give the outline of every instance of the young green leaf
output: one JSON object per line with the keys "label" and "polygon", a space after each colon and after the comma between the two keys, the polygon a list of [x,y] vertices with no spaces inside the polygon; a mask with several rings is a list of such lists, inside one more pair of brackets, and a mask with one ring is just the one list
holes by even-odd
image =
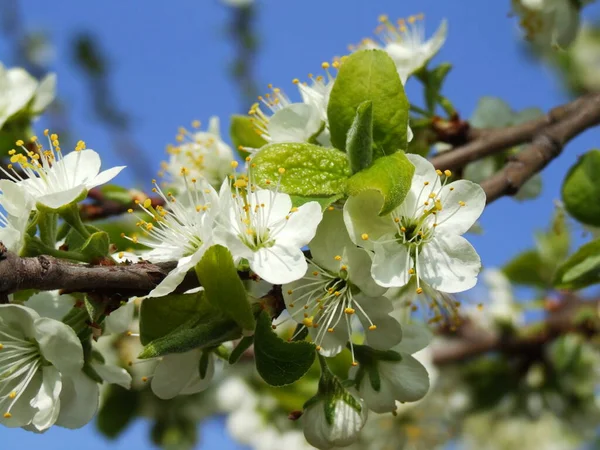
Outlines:
{"label": "young green leaf", "polygon": [[385,51],[379,50],[363,50],[354,53],[347,58],[341,66],[332,89],[328,106],[328,117],[332,142],[335,147],[341,149],[345,148],[347,135],[355,119],[357,107],[365,101],[371,101],[373,112],[373,140],[381,150],[383,155],[389,155],[399,150],[407,150],[407,132],[409,112],[409,106],[402,83],[398,75],[395,64]]}
{"label": "young green leaf", "polygon": [[383,157],[376,160],[372,166],[352,176],[348,181],[347,193],[352,196],[358,195],[360,193],[367,190],[374,190],[380,192],[384,201],[379,214],[383,215],[387,214],[400,205],[406,196],[410,189],[412,179],[415,169],[414,165],[409,161],[404,152],[397,152],[392,155]]}
{"label": "young green leaf", "polygon": [[548,287],[549,281],[540,271],[542,264],[541,258],[537,251],[533,250],[529,250],[520,254],[510,261],[503,269],[504,274],[508,277],[511,282],[516,284],[543,288]]}
{"label": "young green leaf", "polygon": [[346,149],[352,173],[356,173],[370,166],[373,158],[373,110],[371,101],[365,101],[358,106],[354,121],[347,134]]}
{"label": "young green leaf", "polygon": [[264,310],[258,317],[254,340],[255,359],[258,372],[267,383],[273,386],[284,386],[293,383],[302,377],[311,367],[315,358],[315,345],[305,341],[287,342],[278,337],[271,327],[271,320]]}
{"label": "young green leaf", "polygon": [[228,360],[229,364],[234,364],[238,361],[245,351],[253,345],[254,341],[254,336],[244,336],[233,350],[230,355]]}
{"label": "young green leaf", "polygon": [[600,283],[600,238],[584,245],[566,260],[558,269],[555,275],[554,282],[554,286],[559,289],[581,289],[594,284]]}
{"label": "young green leaf", "polygon": [[108,256],[109,252],[109,237],[107,233],[103,231],[99,231],[94,233],[88,238],[79,251],[86,257],[91,261]]}
{"label": "young green leaf", "polygon": [[576,219],[582,223],[593,226],[600,226],[600,179],[598,175],[600,172],[600,150],[591,150],[580,158],[578,162],[570,169],[564,181],[562,188],[562,197],[567,211]]}
{"label": "young green leaf", "polygon": [[255,321],[244,285],[239,277],[230,252],[227,248],[220,245],[214,245],[208,249],[195,268],[200,283],[204,288],[205,296],[214,307],[233,319],[241,327],[246,330],[253,330],[255,326]]}
{"label": "young green leaf", "polygon": [[[291,195],[310,197],[324,197],[336,195],[344,192],[346,181],[350,174],[346,154],[338,150],[305,143],[282,143],[267,145],[255,155],[252,161],[255,165],[253,172],[253,178],[258,185],[265,187],[272,186],[281,176],[280,190]],[[282,176],[279,171],[280,167],[286,170]]]}
{"label": "young green leaf", "polygon": [[230,133],[232,143],[242,158],[248,157],[248,152],[239,149],[239,147],[261,148],[263,146],[267,144],[267,143],[258,133],[256,128],[253,123],[251,118],[247,116],[237,115],[233,115],[231,118]]}

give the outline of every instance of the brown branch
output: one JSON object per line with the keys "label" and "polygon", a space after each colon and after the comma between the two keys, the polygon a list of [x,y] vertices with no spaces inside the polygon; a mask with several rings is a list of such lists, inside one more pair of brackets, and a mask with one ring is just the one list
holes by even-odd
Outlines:
{"label": "brown branch", "polygon": [[[462,168],[469,163],[500,152],[517,145],[534,141],[537,136],[544,135],[555,126],[561,128],[560,124],[571,123],[574,116],[588,115],[595,116],[600,112],[600,94],[588,94],[564,105],[552,109],[546,116],[526,122],[522,124],[505,128],[480,130],[476,134],[471,130],[469,142],[452,150],[433,157],[431,161],[436,168],[454,170]],[[575,128],[577,134],[589,127],[598,124],[598,119],[588,124],[583,128]],[[570,134],[569,139],[575,136]]]}
{"label": "brown branch", "polygon": [[[95,188],[88,191],[88,198],[93,202],[81,204],[80,209],[82,220],[89,221],[98,220],[126,213],[130,208],[134,208],[136,200],[142,200],[141,198],[137,199],[133,195],[130,203],[123,203],[108,199],[104,196],[100,189]],[[160,197],[150,197],[153,206],[164,205],[164,200]]]}

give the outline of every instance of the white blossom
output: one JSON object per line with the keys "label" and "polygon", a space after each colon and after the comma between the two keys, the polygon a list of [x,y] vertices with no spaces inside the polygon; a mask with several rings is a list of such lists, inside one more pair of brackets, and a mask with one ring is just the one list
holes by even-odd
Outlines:
{"label": "white blossom", "polygon": [[[0,180],[0,239],[7,249],[18,254],[23,248],[27,224],[34,201],[32,197],[28,195],[26,191],[15,183],[8,180]],[[5,210],[4,214],[1,209]]]}
{"label": "white blossom", "polygon": [[162,399],[170,399],[180,395],[189,395],[203,391],[208,387],[214,375],[215,367],[214,356],[210,353],[203,356],[203,351],[199,349],[195,349],[184,353],[176,353],[163,356],[156,367],[151,382],[151,388],[155,395]]}
{"label": "white blossom", "polygon": [[[8,178],[23,187],[30,196],[34,197],[36,202],[54,210],[84,198],[88,190],[108,182],[120,173],[124,166],[116,167],[100,172],[101,161],[99,155],[94,151],[86,148],[85,142],[79,141],[74,151],[63,157],[57,134],[50,134],[47,129],[44,133],[48,138],[49,148],[45,150],[34,135],[31,139],[31,145],[38,147],[35,152],[26,148],[23,141],[17,141],[16,145],[22,149],[22,153],[13,149],[9,151],[11,165],[7,169],[1,168]],[[13,169],[15,164],[19,165],[20,171]],[[24,173],[24,178],[20,172]]]}
{"label": "white blossom", "polygon": [[180,175],[183,168],[187,170],[190,178],[205,178],[212,186],[218,186],[229,172],[230,168],[230,163],[234,156],[231,148],[222,140],[220,130],[220,122],[218,117],[214,116],[209,119],[207,131],[199,131],[200,122],[195,120],[192,124],[193,130],[188,130],[180,127],[177,137],[178,144],[167,146],[167,152],[170,156],[168,161],[161,164],[162,169],[160,175],[163,176],[168,175],[169,182],[176,190],[181,191],[187,188]]}
{"label": "white blossom", "polygon": [[98,385],[82,372],[83,362],[83,352],[81,344],[73,329],[59,321],[42,317],[32,309],[17,305],[0,305],[0,408],[2,412],[1,424],[11,427],[22,427],[31,426],[40,432],[55,424],[69,428],[79,428],[90,421],[98,408]]}
{"label": "white blossom", "polygon": [[548,47],[552,46],[565,48],[571,44],[577,36],[580,24],[580,8],[577,3],[571,0],[512,0],[513,11],[520,17],[520,25],[524,31],[527,39],[542,47]]}
{"label": "white blossom", "polygon": [[[153,219],[151,223],[140,217],[137,225],[143,230],[145,237],[125,237],[135,243],[140,243],[152,249],[144,254],[144,258],[152,262],[173,261],[178,261],[177,267],[170,272],[153,291],[149,293],[148,297],[157,297],[166,295],[174,291],[184,278],[187,272],[196,265],[213,242],[213,230],[215,217],[218,212],[218,196],[215,190],[203,179],[188,179],[188,173],[186,168],[182,168],[181,175],[186,185],[186,190],[177,196],[169,192],[165,194],[157,184],[152,190],[163,199],[166,206],[153,206],[151,200],[147,199],[137,205]],[[133,213],[132,209],[128,212]]]}
{"label": "white blossom", "polygon": [[287,309],[293,319],[307,327],[319,351],[326,356],[333,356],[342,351],[352,335],[353,318],[357,317],[361,323],[371,345],[377,348],[386,349],[390,348],[399,342],[402,336],[402,332],[399,322],[389,315],[393,308],[390,301],[383,295],[387,289],[377,285],[370,275],[371,259],[366,251],[355,246],[350,239],[345,229],[341,210],[325,211],[315,237],[309,245],[312,256],[307,270],[302,279],[282,286]]}
{"label": "white blossom", "polygon": [[[231,251],[236,265],[245,259],[252,270],[263,279],[274,284],[289,283],[302,277],[308,267],[301,249],[313,238],[318,224],[322,218],[321,206],[316,202],[308,202],[299,207],[293,207],[290,196],[280,192],[276,189],[272,190],[258,188],[254,185],[251,171],[248,176],[242,175],[230,185],[229,179],[224,181],[219,194],[220,211],[218,228],[216,230],[216,239]],[[279,169],[282,174],[285,169]]]}
{"label": "white blossom", "polygon": [[372,48],[385,50],[395,63],[398,73],[404,85],[409,77],[427,64],[430,59],[435,56],[445,42],[447,33],[447,22],[443,20],[432,39],[426,40],[424,27],[423,14],[414,16],[410,16],[407,20],[400,19],[397,26],[390,21],[387,16],[380,16],[381,25],[376,29],[381,43],[379,44],[370,39],[365,39],[357,49]]}
{"label": "white blossom", "polygon": [[410,190],[403,203],[388,215],[381,217],[377,215],[383,202],[381,196],[373,191],[368,191],[347,201],[344,208],[344,217],[350,236],[356,244],[374,252],[371,274],[377,283],[386,287],[406,286],[414,276],[418,294],[424,292],[421,281],[438,291],[449,293],[463,292],[475,286],[481,266],[480,258],[469,242],[461,236],[473,225],[485,207],[485,194],[480,185],[464,180],[447,183],[451,171],[436,171],[430,162],[418,155],[408,154],[408,158],[416,167]]}
{"label": "white blossom", "polygon": [[308,443],[320,449],[330,449],[337,446],[343,447],[351,444],[357,440],[360,432],[367,420],[368,410],[362,400],[356,395],[344,390],[344,392],[337,395],[317,397],[306,406],[302,417],[304,434]]}

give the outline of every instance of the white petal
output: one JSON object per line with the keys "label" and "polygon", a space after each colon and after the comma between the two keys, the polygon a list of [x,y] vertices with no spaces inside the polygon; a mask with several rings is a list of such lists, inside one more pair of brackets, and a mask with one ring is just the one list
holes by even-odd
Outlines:
{"label": "white petal", "polygon": [[448,24],[446,19],[443,19],[440,25],[435,33],[430,40],[426,42],[424,51],[426,55],[426,61],[432,58],[440,49],[446,40],[448,28]]}
{"label": "white petal", "polygon": [[19,253],[22,249],[24,243],[23,238],[23,233],[16,229],[12,228],[4,227],[6,228],[0,228],[0,241],[5,245],[8,250],[12,252]]}
{"label": "white petal", "polygon": [[36,397],[31,402],[31,406],[39,411],[34,416],[32,422],[33,426],[39,431],[43,431],[51,427],[57,420],[60,410],[59,396],[62,389],[62,385],[61,376],[58,370],[52,366],[47,366],[42,368],[43,381]]}
{"label": "white petal", "polygon": [[50,103],[54,100],[56,93],[57,78],[55,73],[49,73],[40,82],[37,88],[32,106],[32,112],[35,114],[39,114],[45,110]]}
{"label": "white petal", "polygon": [[269,248],[262,248],[255,252],[249,260],[249,263],[252,270],[263,279],[274,284],[286,284],[299,279],[306,273],[307,265],[303,252],[298,247],[288,247],[277,243]]}
{"label": "white petal", "polygon": [[111,312],[109,316],[105,318],[104,324],[105,326],[103,334],[119,334],[128,331],[133,320],[135,309],[135,305],[134,301],[128,301],[127,304],[122,306],[116,310]]}
{"label": "white petal", "polygon": [[99,173],[95,178],[85,184],[88,190],[106,183],[111,180],[119,174],[127,166],[118,166],[106,170]]}
{"label": "white petal", "polygon": [[77,299],[69,295],[59,295],[57,291],[46,291],[37,293],[31,296],[23,305],[30,308],[34,309],[40,316],[56,320],[60,322],[73,307]]}
{"label": "white petal", "polygon": [[181,392],[180,395],[189,395],[197,393],[207,389],[210,385],[213,379],[215,372],[215,357],[211,354],[208,358],[208,364],[204,379],[199,377],[199,366],[196,372],[192,378]]}
{"label": "white petal", "polygon": [[200,261],[208,246],[206,243],[192,255],[180,259],[176,268],[174,269],[162,280],[160,284],[149,293],[147,297],[161,297],[171,293],[180,285],[188,271],[191,269]]}
{"label": "white petal", "polygon": [[214,232],[215,243],[225,246],[231,253],[236,264],[243,258],[247,259],[253,257],[253,251],[240,240],[240,239],[233,231],[227,230],[219,226]]}
{"label": "white petal", "polygon": [[7,213],[16,217],[29,216],[30,211],[34,205],[34,200],[21,185],[8,180],[0,180],[0,190],[2,194],[0,197],[0,203]]}
{"label": "white petal", "polygon": [[[458,180],[446,186],[441,190],[440,195],[443,208],[437,215],[437,221],[438,223],[436,231],[451,234],[456,234],[461,235],[468,231],[481,215],[485,207],[486,201],[486,195],[480,185],[467,180]],[[464,202],[464,206],[460,206],[459,202]]]}
{"label": "white petal", "polygon": [[342,400],[336,400],[335,399],[333,424],[329,424],[326,419],[324,409],[324,401],[319,401],[309,406],[305,411],[303,417],[303,428],[305,437],[310,444],[320,449],[329,449],[335,446],[342,447],[350,445],[358,439],[360,431],[366,422],[368,411],[361,399],[356,398],[362,408],[360,413]]}
{"label": "white petal", "polygon": [[65,172],[68,174],[70,186],[85,185],[96,177],[100,171],[101,161],[99,154],[93,150],[89,149],[71,152],[64,156],[63,161]]}
{"label": "white petal", "polygon": [[320,204],[316,202],[308,202],[299,207],[297,211],[290,214],[283,230],[277,233],[275,237],[279,243],[292,247],[303,247],[307,245],[315,235],[318,226],[323,217]]}
{"label": "white petal", "polygon": [[10,85],[10,89],[8,93],[10,100],[6,113],[8,118],[23,109],[27,105],[34,95],[38,83],[31,75],[21,68],[13,68],[7,71],[7,75]]}
{"label": "white petal", "polygon": [[292,203],[289,195],[264,189],[262,189],[250,194],[250,203],[253,210],[255,206],[260,207],[261,203],[265,205],[264,210],[267,216],[266,223],[270,225],[285,220],[285,217],[289,214],[292,207]]}
{"label": "white petal", "polygon": [[[382,244],[376,243],[372,266],[371,270],[371,274],[376,283],[385,287],[401,287],[405,285],[409,282],[411,276],[408,271],[412,266],[412,260],[405,246],[401,244],[390,243]],[[392,238],[394,235],[388,235],[387,238]]]}
{"label": "white petal", "polygon": [[209,120],[208,128],[208,132],[219,137],[220,137],[220,121],[218,116],[211,116]]}
{"label": "white petal", "polygon": [[194,376],[199,376],[199,363],[201,351],[197,350],[193,350],[189,352],[177,354],[170,354],[163,357],[156,368],[152,379],[151,386],[152,390],[156,396],[162,399],[170,399],[180,395]]}
{"label": "white petal", "polygon": [[79,372],[83,366],[83,351],[81,343],[73,329],[63,323],[56,320],[45,318],[40,318],[35,320],[34,324],[35,328],[35,337],[43,357],[55,367],[63,374],[70,374]]}
{"label": "white petal", "polygon": [[321,127],[322,121],[320,112],[318,108],[312,105],[303,103],[295,103],[287,106],[275,112],[269,120],[267,130],[272,142],[305,142],[318,132]]}
{"label": "white petal", "polygon": [[[387,298],[383,296],[379,297],[367,297],[360,294],[354,297],[361,309],[356,308],[356,313],[365,331],[365,336],[369,345],[380,350],[386,350],[396,345],[401,341],[403,334],[401,325],[395,318],[389,315],[394,310],[391,301]],[[371,323],[377,327],[373,330],[368,330]],[[365,313],[369,320],[365,317]]]}
{"label": "white petal", "polygon": [[378,392],[373,387],[369,375],[365,374],[360,383],[359,392],[361,396],[370,410],[380,414],[392,412],[396,409],[396,401],[391,390],[391,384],[386,382],[380,378],[380,384]]}
{"label": "white petal", "polygon": [[403,353],[401,361],[397,363],[380,361],[378,365],[381,380],[391,384],[390,390],[391,390],[395,399],[402,402],[413,402],[421,399],[427,394],[429,387],[429,377],[427,371],[424,366],[411,356]]}
{"label": "white petal", "polygon": [[[363,192],[356,196],[350,197],[346,202],[343,210],[344,220],[347,230],[352,242],[369,250],[373,250],[373,242],[385,234],[395,232],[396,228],[392,219],[388,216],[382,217],[378,216],[383,204],[383,197],[376,191],[370,190]],[[362,239],[363,234],[368,234],[369,240]]]}
{"label": "white petal", "polygon": [[434,288],[442,292],[453,293],[461,292],[472,288],[477,283],[477,276],[481,268],[481,261],[478,254],[468,241],[461,236],[436,234],[434,239],[422,247],[418,262],[418,276]]}
{"label": "white petal", "polygon": [[335,272],[339,271],[340,263],[334,259],[336,255],[342,255],[346,247],[355,247],[346,231],[342,211],[338,210],[326,210],[322,215],[322,219],[317,228],[314,238],[310,241],[309,246],[313,260],[320,266],[330,271]]}
{"label": "white petal", "polygon": [[412,323],[408,324],[403,324],[402,329],[403,333],[401,342],[394,349],[394,350],[405,353],[412,354],[424,349],[430,342],[432,338],[432,334],[428,327],[422,324],[416,323]]}
{"label": "white petal", "polygon": [[[38,370],[33,377],[17,401],[10,410],[12,416],[8,418],[3,417],[3,414],[0,414],[0,424],[4,426],[12,428],[17,427],[24,427],[31,423],[37,410],[31,406],[31,402],[42,388],[42,371]],[[32,427],[34,432],[36,430]]]}
{"label": "white petal", "polygon": [[35,327],[34,326],[35,320],[39,319],[38,313],[32,309],[23,306],[12,304],[2,304],[0,307],[0,325],[6,326],[20,333],[19,337],[28,338],[34,338],[36,333]]}
{"label": "white petal", "polygon": [[[377,297],[383,295],[387,289],[377,284],[371,275],[372,260],[370,255],[366,250],[354,247],[348,247],[344,253],[348,267],[348,276],[351,282],[359,288],[363,294],[372,297]],[[338,234],[342,234],[340,231]]]}
{"label": "white petal", "polygon": [[57,209],[61,207],[69,204],[73,202],[80,197],[87,191],[84,185],[80,185],[64,190],[50,193],[41,196],[36,199],[38,203],[40,203],[52,209]]}
{"label": "white petal", "polygon": [[63,376],[63,388],[60,397],[60,413],[56,424],[62,427],[73,429],[81,428],[92,420],[98,409],[99,403],[99,391],[98,384],[92,380],[80,371],[72,376],[66,377]]}
{"label": "white petal", "polygon": [[131,389],[132,376],[124,369],[120,367],[114,365],[104,364],[100,364],[93,362],[92,367],[96,372],[106,383],[118,385],[126,389]]}
{"label": "white petal", "polygon": [[[333,332],[325,332],[319,344],[321,348],[318,352],[326,357],[331,357],[335,356],[343,351],[349,339],[348,329],[345,322],[343,320],[335,327]],[[312,338],[316,340],[318,329],[310,328],[309,331]]]}

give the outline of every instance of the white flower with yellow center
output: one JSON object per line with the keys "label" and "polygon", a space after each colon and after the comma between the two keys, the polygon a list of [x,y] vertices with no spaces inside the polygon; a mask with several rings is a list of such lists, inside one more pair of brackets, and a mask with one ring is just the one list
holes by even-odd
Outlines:
{"label": "white flower with yellow center", "polygon": [[233,151],[221,138],[219,122],[219,118],[214,116],[209,119],[207,131],[199,131],[201,125],[199,121],[192,122],[192,130],[181,127],[176,138],[178,145],[167,145],[167,152],[170,156],[169,161],[162,163],[161,177],[167,175],[174,188],[180,190],[185,188],[180,175],[182,168],[186,168],[189,172],[189,177],[194,178],[204,177],[212,186],[218,186],[229,172],[230,162],[233,158]]}
{"label": "white flower with yellow center", "polygon": [[151,387],[155,395],[162,399],[170,399],[180,395],[191,395],[205,390],[210,384],[213,378],[215,370],[215,365],[214,356],[211,352],[195,349],[184,353],[176,353],[163,356],[156,367],[152,378]]}
{"label": "white flower with yellow center", "polygon": [[385,15],[380,17],[380,24],[376,31],[381,42],[379,44],[370,39],[366,39],[359,45],[357,49],[370,48],[376,48],[385,50],[395,63],[399,75],[404,85],[411,75],[426,65],[431,58],[436,55],[444,43],[447,35],[447,21],[443,21],[434,35],[431,39],[426,40],[422,14],[410,17],[406,20],[399,19],[396,27]]}
{"label": "white flower with yellow center", "polygon": [[[56,209],[82,199],[87,195],[87,191],[109,181],[119,174],[124,166],[116,167],[100,172],[101,161],[99,155],[94,151],[86,148],[85,142],[79,141],[74,151],[63,157],[57,134],[49,134],[46,129],[44,133],[48,138],[49,144],[49,149],[44,149],[35,136],[31,138],[30,149],[20,140],[15,143],[24,151],[20,153],[13,149],[9,151],[11,165],[7,169],[1,168],[8,178],[23,187],[30,196],[34,197],[37,203],[52,209]],[[20,170],[15,170],[14,165],[18,165]]]}
{"label": "white flower with yellow center", "polygon": [[[30,213],[34,202],[33,198],[28,195],[23,188],[12,182],[7,180],[0,180],[0,240],[7,248],[10,251],[18,253],[22,250]],[[5,213],[1,212],[3,208]]]}
{"label": "white flower with yellow center", "polygon": [[352,350],[353,346],[351,339],[354,319],[356,316],[364,329],[370,345],[379,349],[389,349],[402,339],[402,330],[398,321],[389,315],[393,308],[391,302],[383,295],[387,289],[377,285],[370,275],[371,259],[366,251],[355,246],[346,233],[341,211],[333,210],[326,212],[314,238],[309,245],[312,257],[309,261],[308,270],[302,279],[283,286],[283,293],[287,309],[293,319],[307,327],[320,353],[329,358],[341,352],[349,341]]}
{"label": "white flower with yellow center", "polygon": [[[152,190],[162,198],[166,206],[153,206],[150,198],[138,203],[141,209],[153,219],[149,221],[142,217],[138,217],[137,226],[143,231],[143,236],[125,237],[135,243],[139,243],[149,247],[150,251],[144,254],[144,258],[152,262],[178,261],[178,265],[165,278],[148,296],[153,297],[163,296],[173,292],[183,280],[187,272],[196,265],[213,242],[213,230],[218,201],[218,195],[212,186],[204,179],[188,179],[187,169],[183,168],[181,174],[185,188],[183,192],[177,196],[169,192],[165,194],[154,181],[155,186]],[[134,213],[131,208],[129,212]]]}
{"label": "white flower with yellow center", "polygon": [[[218,241],[229,249],[233,256],[236,264],[245,260],[253,271],[263,279],[274,284],[282,284],[294,281],[302,277],[308,268],[301,248],[308,244],[315,234],[317,226],[322,218],[321,206],[316,202],[308,202],[299,207],[292,207],[292,201],[289,195],[279,192],[277,186],[274,190],[262,189],[255,187],[250,170],[249,176],[243,175],[230,184],[230,179],[225,180],[219,194],[220,211],[219,224],[215,234]],[[237,162],[232,162],[233,168],[237,167]],[[280,174],[286,171],[280,167]]]}
{"label": "white flower with yellow center", "polygon": [[99,386],[82,372],[83,362],[83,351],[82,346],[73,329],[59,321],[43,317],[30,308],[9,304],[0,306],[0,423],[9,427],[32,427],[41,432],[55,424],[69,428],[79,428],[91,420],[98,407]]}
{"label": "white flower with yellow center", "polygon": [[378,215],[383,200],[379,194],[369,191],[348,200],[344,208],[344,219],[350,235],[354,243],[374,252],[371,274],[379,285],[387,287],[399,287],[407,285],[415,276],[417,294],[423,293],[422,282],[439,291],[449,293],[461,292],[473,288],[482,265],[478,254],[468,241],[460,235],[468,231],[482,213],[486,200],[484,191],[478,184],[465,180],[447,183],[451,171],[436,171],[430,162],[418,155],[408,154],[408,158],[416,167],[410,190],[402,204],[388,215],[382,217]]}

